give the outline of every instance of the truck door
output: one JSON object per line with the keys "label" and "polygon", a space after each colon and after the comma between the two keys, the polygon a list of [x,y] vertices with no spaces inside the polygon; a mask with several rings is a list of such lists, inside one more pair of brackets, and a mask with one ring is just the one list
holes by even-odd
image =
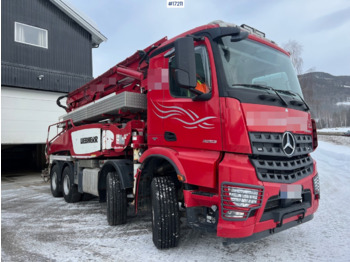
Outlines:
{"label": "truck door", "polygon": [[153,101],[154,113],[158,120],[162,122],[161,128],[164,139],[164,145],[168,147],[176,147],[196,149],[219,150],[222,148],[218,91],[215,71],[213,57],[206,45],[202,40],[202,44],[195,46],[196,71],[197,85],[196,89],[202,92],[210,94],[210,99],[206,101],[194,101],[195,94],[189,90],[181,87],[177,84],[174,78],[174,56],[170,57],[168,61],[168,74],[169,83],[168,88],[163,88],[163,101]]}

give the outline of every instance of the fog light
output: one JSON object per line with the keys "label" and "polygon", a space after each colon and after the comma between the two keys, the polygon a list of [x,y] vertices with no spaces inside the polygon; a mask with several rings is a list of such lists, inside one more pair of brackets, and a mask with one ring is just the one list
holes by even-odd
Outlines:
{"label": "fog light", "polygon": [[225,213],[225,217],[228,218],[243,218],[245,214],[246,213],[240,212],[232,211],[228,211]]}
{"label": "fog light", "polygon": [[248,207],[253,204],[257,204],[259,190],[241,188],[235,187],[228,187],[228,191],[230,199],[236,206],[241,207]]}
{"label": "fog light", "polygon": [[320,183],[319,176],[317,173],[316,175],[313,179],[313,183],[314,191],[316,198],[319,199],[320,195]]}

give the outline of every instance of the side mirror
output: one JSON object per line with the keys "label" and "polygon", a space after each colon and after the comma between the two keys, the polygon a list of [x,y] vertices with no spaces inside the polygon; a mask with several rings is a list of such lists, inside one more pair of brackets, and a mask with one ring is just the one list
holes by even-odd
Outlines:
{"label": "side mirror", "polygon": [[187,88],[195,88],[197,83],[196,80],[196,67],[195,60],[194,43],[192,37],[184,37],[176,39],[174,43],[175,47],[175,80],[180,87]]}

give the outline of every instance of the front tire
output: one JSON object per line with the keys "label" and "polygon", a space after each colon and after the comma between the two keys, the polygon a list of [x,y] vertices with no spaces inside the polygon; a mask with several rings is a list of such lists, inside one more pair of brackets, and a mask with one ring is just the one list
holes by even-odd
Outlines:
{"label": "front tire", "polygon": [[178,205],[176,188],[174,183],[170,177],[155,177],[152,181],[151,185],[152,205],[152,227],[153,241],[155,245],[158,249],[163,249],[175,247],[178,245],[179,235],[179,212]]}
{"label": "front tire", "polygon": [[60,170],[58,165],[56,165],[51,169],[50,176],[50,182],[51,192],[54,197],[61,197],[63,196],[62,189],[62,185],[59,181],[58,179],[60,174]]}
{"label": "front tire", "polygon": [[113,226],[126,223],[127,211],[127,200],[126,193],[125,189],[121,189],[121,182],[119,176],[116,172],[109,172],[107,175],[106,193],[107,211],[107,220],[109,225]]}
{"label": "front tire", "polygon": [[63,194],[64,198],[67,203],[74,203],[80,201],[82,194],[78,192],[78,188],[77,185],[74,184],[74,176],[72,171],[70,167],[68,166],[64,168],[63,173]]}

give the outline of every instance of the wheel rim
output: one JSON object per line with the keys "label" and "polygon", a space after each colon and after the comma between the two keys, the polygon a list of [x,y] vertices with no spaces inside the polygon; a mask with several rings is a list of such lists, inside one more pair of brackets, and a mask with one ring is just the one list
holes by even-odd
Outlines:
{"label": "wheel rim", "polygon": [[57,175],[55,171],[52,175],[51,180],[52,189],[55,190],[57,189]]}
{"label": "wheel rim", "polygon": [[70,179],[68,175],[67,174],[64,178],[63,184],[64,190],[65,195],[68,195],[70,190]]}

